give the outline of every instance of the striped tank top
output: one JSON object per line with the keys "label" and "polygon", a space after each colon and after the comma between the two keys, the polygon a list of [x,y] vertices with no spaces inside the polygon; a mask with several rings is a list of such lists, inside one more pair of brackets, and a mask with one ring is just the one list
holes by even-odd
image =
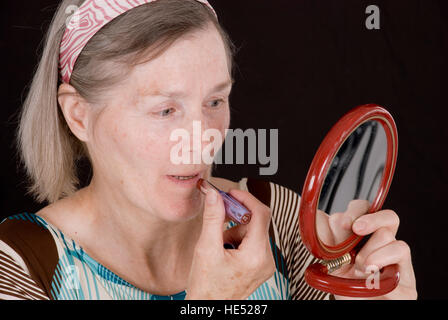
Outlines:
{"label": "striped tank top", "polygon": [[[35,214],[25,212],[5,218],[0,224],[0,300],[183,300],[186,295],[185,291],[166,296],[155,295],[144,291],[129,283],[92,258],[72,240],[67,237],[57,228]],[[304,271],[309,264],[317,261],[307,250],[301,241],[298,228],[298,214],[300,197],[296,192],[274,183],[252,178],[243,178],[239,182],[240,189],[248,191],[271,209],[272,218],[269,230],[270,243],[276,266],[275,274],[259,287],[249,296],[247,300],[302,300],[329,299],[330,295],[308,286],[304,279]],[[229,223],[228,228],[234,226]]]}

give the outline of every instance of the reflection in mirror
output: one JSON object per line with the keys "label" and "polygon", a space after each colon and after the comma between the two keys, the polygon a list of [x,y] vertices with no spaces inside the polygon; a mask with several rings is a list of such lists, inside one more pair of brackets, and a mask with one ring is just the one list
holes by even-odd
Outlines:
{"label": "reflection in mirror", "polygon": [[326,246],[335,246],[352,236],[351,225],[356,218],[367,213],[371,203],[375,200],[383,177],[387,154],[387,137],[383,127],[378,121],[368,121],[358,127],[343,144],[334,158],[330,166],[321,191],[316,218],[316,228],[320,239]]}

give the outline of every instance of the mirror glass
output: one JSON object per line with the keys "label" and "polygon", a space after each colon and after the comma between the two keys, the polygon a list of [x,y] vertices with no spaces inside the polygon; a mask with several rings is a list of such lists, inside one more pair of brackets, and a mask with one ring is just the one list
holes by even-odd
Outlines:
{"label": "mirror glass", "polygon": [[343,242],[353,235],[351,225],[357,218],[367,213],[371,203],[376,199],[383,176],[387,155],[387,140],[386,133],[381,123],[377,121],[368,121],[359,126],[348,138],[343,144],[329,167],[320,195],[316,220],[316,229],[320,240],[327,246],[335,246]]}

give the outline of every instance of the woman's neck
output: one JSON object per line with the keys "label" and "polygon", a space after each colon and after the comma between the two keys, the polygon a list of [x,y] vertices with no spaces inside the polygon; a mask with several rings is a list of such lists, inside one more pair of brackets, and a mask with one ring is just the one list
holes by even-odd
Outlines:
{"label": "woman's neck", "polygon": [[[183,290],[187,282],[195,246],[200,234],[202,225],[202,209],[189,221],[174,223],[155,218],[151,213],[142,211],[132,206],[127,206],[116,202],[121,197],[110,192],[101,192],[101,188],[96,188],[92,184],[87,187],[78,191],[75,195],[59,201],[41,210],[37,214],[56,227],[80,246],[95,260],[128,282],[147,292],[162,295],[174,294]],[[238,188],[238,183],[219,178],[211,178],[212,183],[222,190],[227,191],[232,188]]]}
{"label": "woman's neck", "polygon": [[97,190],[88,187],[78,191],[74,196],[62,200],[41,210],[37,214],[59,229],[68,237],[72,239],[80,246],[95,260],[128,282],[147,292],[161,295],[172,294],[182,291],[186,283],[191,264],[194,248],[201,231],[202,221],[202,211],[195,214],[193,219],[180,223],[174,223],[152,218],[150,214],[135,210],[125,209],[118,210],[116,203],[110,199],[101,198],[98,202]]}

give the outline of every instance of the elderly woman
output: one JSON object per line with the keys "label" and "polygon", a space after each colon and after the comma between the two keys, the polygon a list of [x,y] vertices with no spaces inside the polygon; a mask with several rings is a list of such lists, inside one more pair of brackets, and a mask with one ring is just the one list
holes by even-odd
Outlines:
{"label": "elderly woman", "polygon": [[[59,6],[47,35],[43,54],[22,111],[18,137],[20,155],[31,181],[29,191],[40,202],[50,203],[38,212],[13,215],[0,223],[0,299],[327,299],[330,295],[311,288],[303,280],[303,270],[312,260],[300,240],[297,226],[298,194],[276,184],[247,177],[237,182],[212,177],[212,165],[203,164],[174,164],[170,156],[174,143],[169,137],[174,130],[181,128],[191,133],[194,121],[200,121],[203,130],[216,129],[224,136],[230,121],[229,97],[232,87],[233,45],[218,21],[212,7],[206,0],[107,0],[64,0]],[[394,212],[388,211],[365,216],[363,229],[352,229],[360,234],[373,234],[360,255],[362,259],[351,267],[361,270],[366,259],[379,265],[399,264],[401,276],[399,287],[383,298],[416,298],[416,288],[409,247],[403,242],[395,240],[399,220]],[[229,192],[253,213],[250,224],[231,227],[225,217],[224,205],[221,196],[212,189],[207,189],[205,196],[195,187],[199,178],[208,179],[221,189]],[[89,159],[93,173],[88,186],[80,189],[77,167],[81,158]],[[237,248],[230,248],[224,243],[235,243]]]}

